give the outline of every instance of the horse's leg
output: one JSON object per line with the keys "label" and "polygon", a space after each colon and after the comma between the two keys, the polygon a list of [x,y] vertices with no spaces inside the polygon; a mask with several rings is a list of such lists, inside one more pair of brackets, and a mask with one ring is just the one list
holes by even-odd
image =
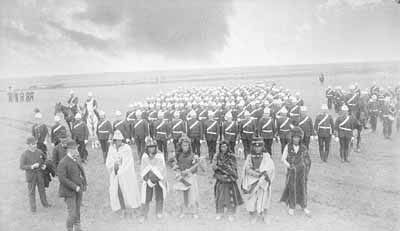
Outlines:
{"label": "horse's leg", "polygon": [[89,132],[89,138],[91,145],[92,149],[96,148],[94,147],[93,134],[93,127],[92,120],[91,122],[89,117],[87,117],[87,124]]}
{"label": "horse's leg", "polygon": [[98,120],[96,116],[94,116],[93,125],[93,138],[95,146],[95,148],[99,148],[100,145],[98,140],[97,137],[97,130]]}

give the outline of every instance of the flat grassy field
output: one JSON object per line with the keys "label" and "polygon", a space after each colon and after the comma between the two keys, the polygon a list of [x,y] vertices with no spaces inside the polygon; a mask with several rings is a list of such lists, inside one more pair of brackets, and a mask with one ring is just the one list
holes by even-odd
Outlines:
{"label": "flat grassy field", "polygon": [[[366,131],[362,135],[361,153],[351,152],[351,163],[342,164],[339,159],[338,144],[333,141],[328,163],[322,163],[319,158],[317,142],[312,140],[311,147],[312,164],[308,189],[309,207],[312,212],[312,218],[305,217],[301,211],[297,211],[294,217],[287,216],[287,209],[278,202],[284,187],[285,169],[280,161],[279,144],[273,143],[273,157],[276,167],[276,177],[274,182],[269,224],[257,224],[250,227],[244,205],[238,209],[236,220],[232,223],[225,221],[215,221],[215,209],[213,192],[214,182],[210,166],[199,178],[201,198],[200,217],[197,221],[190,218],[178,219],[177,201],[183,199],[171,190],[168,195],[165,207],[166,217],[162,220],[155,220],[153,203],[150,218],[146,224],[139,224],[137,218],[123,219],[110,210],[108,194],[108,176],[102,161],[100,149],[93,150],[88,145],[89,161],[85,167],[88,178],[88,190],[84,196],[84,206],[82,210],[82,226],[87,230],[200,230],[307,230],[311,231],[324,230],[400,230],[400,144],[399,134],[394,132],[392,140],[383,139],[380,123],[376,135]],[[0,230],[25,230],[30,231],[57,230],[65,230],[66,206],[62,199],[58,197],[58,178],[54,179],[47,191],[48,200],[54,207],[45,210],[39,203],[37,213],[32,215],[29,211],[27,189],[24,172],[19,169],[19,158],[25,147],[25,140],[29,133],[33,119],[33,108],[40,107],[48,124],[52,124],[54,105],[57,101],[67,101],[69,89],[50,89],[37,91],[34,103],[8,104],[6,94],[0,98],[1,111],[0,116]],[[99,102],[99,107],[107,113],[109,119],[113,120],[113,112],[117,109],[125,112],[129,104],[162,91],[166,92],[178,86],[190,86],[194,87],[253,84],[253,80],[186,82],[179,84],[113,86],[90,88],[79,88],[75,90],[82,101],[85,97],[88,91],[92,91]],[[329,75],[324,86],[320,85],[316,76],[286,77],[262,79],[258,77],[257,81],[273,81],[293,91],[301,93],[310,111],[310,115],[314,118],[324,100],[324,89],[329,85],[342,85],[346,90],[351,82],[358,82],[361,88],[369,87],[374,79],[384,86],[395,83],[399,80],[392,77],[383,78],[382,73]],[[137,168],[139,170],[136,147],[132,146]],[[170,185],[174,174],[169,171]]]}

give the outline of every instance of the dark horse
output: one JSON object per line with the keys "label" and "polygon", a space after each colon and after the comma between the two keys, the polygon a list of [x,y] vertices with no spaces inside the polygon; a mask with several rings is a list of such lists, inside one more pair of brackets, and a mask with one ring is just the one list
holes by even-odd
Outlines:
{"label": "dark horse", "polygon": [[67,124],[71,133],[72,130],[72,124],[74,120],[74,115],[71,109],[71,108],[68,107],[64,105],[60,102],[58,102],[57,104],[56,102],[55,108],[54,115],[61,113],[62,113]]}

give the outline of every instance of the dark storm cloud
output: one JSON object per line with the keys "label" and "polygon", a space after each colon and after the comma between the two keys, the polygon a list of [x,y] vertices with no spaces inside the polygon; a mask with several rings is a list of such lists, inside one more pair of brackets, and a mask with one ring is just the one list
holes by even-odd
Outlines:
{"label": "dark storm cloud", "polygon": [[228,18],[232,10],[232,0],[205,0],[201,1],[197,0],[120,0],[108,1],[86,0],[87,8],[85,12],[77,14],[77,18],[89,20],[95,24],[113,27],[117,25],[123,25],[120,41],[126,45],[129,50],[131,48],[138,52],[160,54],[172,58],[180,59],[181,58],[199,59],[212,56],[213,53],[222,50],[226,43],[226,39],[229,35]]}
{"label": "dark storm cloud", "polygon": [[80,46],[86,49],[91,49],[99,51],[102,51],[107,53],[112,54],[113,52],[111,48],[112,40],[107,40],[99,38],[91,34],[66,28],[66,27],[58,23],[54,22],[48,22],[48,26],[49,25],[60,32],[60,33],[76,43]]}

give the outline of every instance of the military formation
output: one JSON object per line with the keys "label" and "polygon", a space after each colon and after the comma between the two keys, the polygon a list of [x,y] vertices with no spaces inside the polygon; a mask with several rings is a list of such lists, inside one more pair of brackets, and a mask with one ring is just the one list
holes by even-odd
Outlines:
{"label": "military formation", "polygon": [[[162,219],[167,190],[167,165],[176,175],[173,189],[181,193],[183,199],[180,205],[180,217],[191,216],[198,218],[199,191],[197,179],[199,171],[203,171],[206,160],[211,164],[216,181],[214,193],[216,201],[217,221],[226,215],[231,222],[237,207],[245,203],[252,223],[266,219],[271,197],[271,186],[275,173],[275,166],[271,156],[280,153],[282,162],[287,168],[286,185],[280,201],[287,205],[289,215],[293,215],[296,205],[300,206],[306,215],[310,215],[307,205],[307,185],[311,162],[309,150],[311,140],[317,140],[322,163],[328,162],[332,139],[339,143],[340,160],[344,163],[349,162],[352,144],[357,139],[356,151],[360,151],[361,131],[370,126],[372,132],[376,130],[378,118],[382,121],[384,137],[390,139],[392,126],[395,120],[399,130],[399,99],[400,87],[383,89],[373,85],[368,92],[360,90],[356,84],[352,84],[347,92],[338,87],[326,89],[327,104],[322,104],[315,120],[310,117],[308,108],[299,92],[294,93],[275,84],[264,83],[237,87],[180,88],[132,103],[125,112],[118,110],[114,112],[113,121],[109,120],[103,110],[99,110],[92,92],[84,103],[92,105],[99,120],[95,129],[105,164],[110,176],[110,203],[113,211],[120,211],[123,216],[130,216],[128,208],[141,208],[140,222],[146,222],[151,201],[156,200],[156,216]],[[88,152],[86,148],[89,138],[88,126],[77,96],[71,91],[66,107],[60,111],[72,118],[69,132],[61,122],[62,114],[55,114],[54,124],[49,130],[43,120],[39,109],[35,109],[35,123],[32,128],[32,136],[27,141],[28,149],[21,157],[21,169],[26,171],[32,212],[36,212],[35,187],[37,187],[44,207],[52,206],[47,202],[44,187],[57,174],[60,182],[60,196],[64,198],[68,209],[67,230],[80,230],[80,210],[82,195],[87,185],[83,164],[88,162]],[[141,188],[137,180],[132,149],[135,145],[140,162]],[[243,172],[240,176],[243,182],[236,182],[239,178],[237,157],[244,159]],[[49,159],[47,144],[48,139],[53,147]],[[203,157],[202,144],[206,144],[207,155]],[[333,116],[333,109],[338,115]],[[279,149],[274,148],[279,143]],[[301,195],[296,192],[306,192]]]}

